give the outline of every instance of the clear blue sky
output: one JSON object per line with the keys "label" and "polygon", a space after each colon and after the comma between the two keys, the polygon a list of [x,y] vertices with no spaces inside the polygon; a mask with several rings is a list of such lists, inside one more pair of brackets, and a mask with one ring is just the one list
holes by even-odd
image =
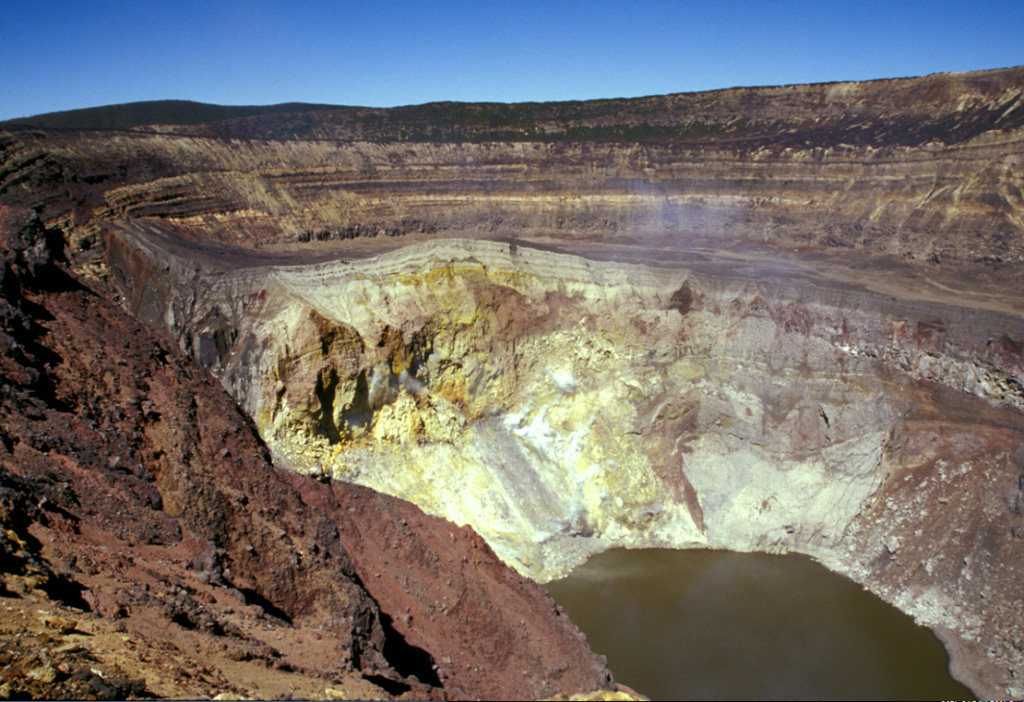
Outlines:
{"label": "clear blue sky", "polygon": [[442,100],[512,102],[635,96],[731,87],[896,77],[1024,65],[1024,0],[837,1],[595,0],[517,2],[452,0],[440,2],[269,0],[0,0],[0,119],[113,103],[172,98],[224,104],[267,104],[296,101],[385,107]]}

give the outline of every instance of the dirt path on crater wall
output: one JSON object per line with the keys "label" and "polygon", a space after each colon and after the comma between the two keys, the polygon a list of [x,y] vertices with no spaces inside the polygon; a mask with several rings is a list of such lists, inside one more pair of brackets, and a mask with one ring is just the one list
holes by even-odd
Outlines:
{"label": "dirt path on crater wall", "polygon": [[[722,241],[680,244],[631,239],[584,241],[541,235],[490,235],[481,240],[582,257],[589,260],[685,270],[700,276],[726,281],[754,281],[803,288],[852,293],[874,298],[992,313],[1024,321],[1024,280],[1019,275],[988,269],[966,271],[949,267],[921,266],[883,256],[820,250],[783,250],[748,242]],[[466,239],[461,233],[424,235],[282,245],[256,249],[185,239],[152,222],[121,222],[115,229],[142,249],[154,247],[161,252],[195,262],[206,269],[223,271],[274,266],[318,265],[334,261],[365,260],[410,246],[445,240]],[[1024,326],[1012,322],[1009,334],[1024,338]]]}
{"label": "dirt path on crater wall", "polygon": [[[840,254],[821,250],[796,252],[740,243],[725,247],[699,246],[657,246],[611,242],[593,242],[586,245],[554,246],[549,249],[594,260],[616,261],[662,268],[677,266],[722,279],[744,279],[809,285],[823,289],[848,290],[912,301],[991,312],[1024,319],[1024,282],[1019,277],[1001,276],[992,280],[986,280],[973,271],[969,273],[953,269],[925,268],[883,257],[844,252]],[[530,246],[531,242],[519,241],[519,245]]]}

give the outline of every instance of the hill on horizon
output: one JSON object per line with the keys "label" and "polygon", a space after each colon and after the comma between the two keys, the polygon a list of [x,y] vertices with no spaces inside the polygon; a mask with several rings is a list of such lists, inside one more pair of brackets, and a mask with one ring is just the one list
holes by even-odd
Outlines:
{"label": "hill on horizon", "polygon": [[345,109],[341,106],[296,102],[262,106],[258,105],[234,106],[171,99],[167,100],[144,101],[85,108],[39,114],[0,122],[0,126],[29,126],[50,129],[128,129],[148,125],[194,125],[256,115],[306,112],[327,109]]}
{"label": "hill on horizon", "polygon": [[266,106],[226,106],[181,100],[151,101],[65,111],[0,122],[0,128],[22,129],[155,131],[225,139],[314,140],[429,143],[540,142],[669,143],[724,148],[918,145],[933,140],[956,144],[991,129],[1016,129],[1024,125],[1024,66],[965,73],[938,73],[923,77],[799,85],[731,88],[711,91],[582,101],[503,103],[438,102],[387,108],[378,108],[293,102]]}

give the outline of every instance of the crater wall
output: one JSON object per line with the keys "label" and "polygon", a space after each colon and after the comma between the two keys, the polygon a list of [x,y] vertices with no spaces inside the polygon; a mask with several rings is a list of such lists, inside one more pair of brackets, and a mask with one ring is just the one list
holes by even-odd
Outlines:
{"label": "crater wall", "polygon": [[0,137],[4,165],[0,201],[40,208],[49,222],[66,228],[82,266],[100,254],[107,222],[128,219],[149,221],[186,239],[252,247],[278,245],[318,253],[355,238],[386,247],[388,239],[539,235],[565,241],[621,240],[663,246],[706,241],[718,246],[737,240],[790,249],[818,247],[951,265],[982,265],[1000,271],[1024,261],[1024,203],[1020,129],[985,131],[962,144],[927,143],[919,146],[834,144],[809,148],[768,145],[624,143],[493,143],[409,144],[319,141],[234,141],[207,137],[132,133],[68,135],[19,132]]}

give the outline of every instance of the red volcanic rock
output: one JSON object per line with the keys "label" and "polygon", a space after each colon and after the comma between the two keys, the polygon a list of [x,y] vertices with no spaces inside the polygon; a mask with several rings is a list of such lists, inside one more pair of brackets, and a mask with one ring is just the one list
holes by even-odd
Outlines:
{"label": "red volcanic rock", "polygon": [[[611,687],[610,674],[543,591],[503,566],[475,534],[424,514],[410,504],[356,487],[323,484],[276,469],[250,421],[209,374],[69,272],[61,261],[61,240],[27,211],[0,207],[0,489],[1,645],[7,672],[0,682],[7,696],[75,697],[194,696],[228,691],[245,696],[323,696],[329,687],[351,697],[406,695],[431,698],[528,697]],[[67,626],[45,626],[31,616],[33,607],[60,611]],[[27,643],[35,633],[39,650]]]}
{"label": "red volcanic rock", "polygon": [[[589,690],[611,686],[604,659],[591,653],[584,637],[540,587],[501,564],[487,544],[469,527],[458,527],[445,520],[427,515],[414,505],[362,487],[336,482],[326,486],[293,473],[289,478],[306,503],[323,510],[338,526],[339,534],[367,592],[382,609],[390,641],[399,640],[409,647],[401,659],[389,658],[401,672],[442,683],[447,690],[489,698],[535,698],[553,695],[558,690]],[[566,666],[566,660],[581,661],[583,665]],[[430,666],[424,652],[431,652],[433,660]]]}

